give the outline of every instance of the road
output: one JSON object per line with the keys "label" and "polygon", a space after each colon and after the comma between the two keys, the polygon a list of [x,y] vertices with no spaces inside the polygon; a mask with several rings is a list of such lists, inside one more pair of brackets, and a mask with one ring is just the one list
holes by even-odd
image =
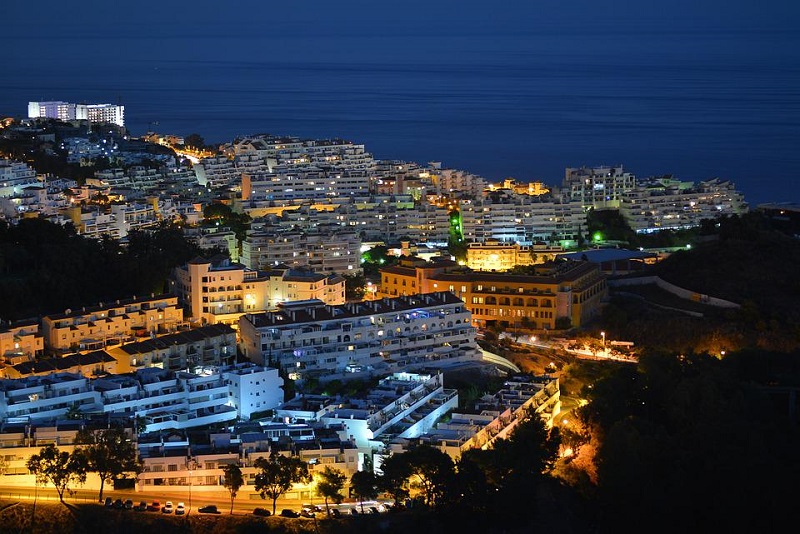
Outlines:
{"label": "road", "polygon": [[[197,514],[199,508],[214,503],[223,514],[228,514],[230,510],[230,497],[226,490],[222,489],[212,493],[193,491],[191,501],[191,510],[189,506],[190,501],[188,490],[172,491],[148,491],[138,492],[131,490],[112,490],[105,490],[103,496],[122,500],[131,499],[134,503],[159,501],[163,507],[165,501],[171,501],[175,507],[179,501],[185,503],[187,514]],[[26,501],[33,502],[35,498],[40,502],[58,502],[58,495],[54,488],[35,488],[4,486],[0,486],[0,501]],[[272,511],[272,499],[247,498],[251,493],[242,491],[234,502],[233,512],[237,515],[251,514],[254,508],[259,507]],[[71,495],[65,495],[65,502],[72,504],[81,504],[98,503],[98,491],[76,488]],[[286,508],[298,511],[305,505],[312,504],[324,507],[321,499],[301,501],[297,499],[278,498],[276,512]],[[348,511],[359,504],[351,500],[345,500],[339,508]],[[366,508],[373,503],[365,503]]]}

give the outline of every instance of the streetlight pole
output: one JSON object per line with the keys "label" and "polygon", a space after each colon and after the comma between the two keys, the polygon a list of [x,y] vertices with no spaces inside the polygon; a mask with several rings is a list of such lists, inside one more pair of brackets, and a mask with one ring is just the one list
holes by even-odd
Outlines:
{"label": "streetlight pole", "polygon": [[606,342],[605,344],[606,333],[603,331],[601,332],[602,340],[603,354],[605,358],[607,356],[606,349]]}
{"label": "streetlight pole", "polygon": [[192,477],[193,471],[197,466],[196,460],[190,458],[187,463],[187,467],[189,472],[189,508],[187,511],[187,516],[192,507]]}

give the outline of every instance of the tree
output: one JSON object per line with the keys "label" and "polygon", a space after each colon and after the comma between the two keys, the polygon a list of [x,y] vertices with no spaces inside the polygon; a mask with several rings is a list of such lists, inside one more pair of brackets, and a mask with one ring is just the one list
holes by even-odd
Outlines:
{"label": "tree", "polygon": [[126,430],[121,426],[114,426],[104,430],[96,431],[84,429],[79,432],[76,438],[76,443],[83,446],[81,450],[87,462],[86,467],[88,471],[97,473],[100,478],[99,502],[103,500],[104,483],[108,480],[126,478],[128,474],[133,473],[137,475],[142,471],[142,464],[138,457],[137,447]]}
{"label": "tree", "polygon": [[422,491],[426,505],[434,507],[440,503],[451,488],[454,477],[454,465],[451,457],[439,449],[426,445],[421,445],[403,454],[408,467],[409,476],[412,481],[412,486],[418,487]]}
{"label": "tree", "polygon": [[364,470],[355,472],[351,477],[350,486],[357,499],[361,504],[361,510],[363,514],[363,501],[373,499],[377,497],[379,493],[378,484],[378,477],[371,471]]}
{"label": "tree", "polygon": [[78,448],[72,453],[60,450],[55,445],[51,444],[41,449],[39,453],[31,456],[25,464],[29,471],[35,475],[37,484],[52,484],[58,493],[60,501],[64,504],[63,495],[71,484],[82,484],[86,482],[87,461],[82,451]]}
{"label": "tree", "polygon": [[223,481],[223,486],[229,491],[231,498],[231,503],[230,514],[232,514],[234,501],[240,488],[244,485],[244,480],[241,469],[237,464],[229,464],[223,467],[224,476]]}
{"label": "tree", "polygon": [[404,499],[409,496],[408,485],[408,479],[411,473],[406,457],[405,453],[403,454],[394,454],[384,460],[380,467],[381,474],[378,480],[378,486],[380,490],[384,491],[393,497],[396,506]]}
{"label": "tree", "polygon": [[335,504],[340,504],[345,497],[340,493],[344,486],[346,481],[346,476],[340,470],[326,466],[318,475],[318,479],[316,490],[317,495],[324,498],[327,515],[330,515],[328,500],[332,500]]}
{"label": "tree", "polygon": [[305,481],[308,477],[308,468],[307,463],[298,458],[285,456],[274,450],[268,458],[258,458],[253,464],[259,471],[255,477],[255,489],[260,494],[262,499],[271,498],[273,505],[272,513],[275,514],[277,499],[291,488],[293,484]]}
{"label": "tree", "polygon": [[204,138],[197,133],[193,133],[188,135],[184,138],[184,145],[188,147],[192,147],[198,150],[202,150],[205,146]]}

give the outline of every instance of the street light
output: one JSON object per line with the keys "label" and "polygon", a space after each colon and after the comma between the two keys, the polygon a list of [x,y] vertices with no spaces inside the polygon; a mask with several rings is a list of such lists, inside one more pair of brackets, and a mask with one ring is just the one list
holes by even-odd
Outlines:
{"label": "street light", "polygon": [[187,463],[187,468],[189,472],[189,507],[187,511],[187,516],[192,507],[192,478],[193,470],[198,467],[197,463],[194,459],[190,459]]}
{"label": "street light", "polygon": [[605,346],[606,348],[605,339],[606,335],[604,331],[603,331],[600,333],[602,337],[602,344],[604,356],[607,356]]}

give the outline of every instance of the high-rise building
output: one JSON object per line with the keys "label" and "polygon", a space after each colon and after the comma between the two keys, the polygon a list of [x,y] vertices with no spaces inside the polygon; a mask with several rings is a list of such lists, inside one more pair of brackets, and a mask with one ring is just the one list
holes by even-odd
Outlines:
{"label": "high-rise building", "polygon": [[111,104],[81,104],[58,101],[50,101],[46,102],[28,102],[28,118],[39,118],[44,117],[57,119],[65,121],[76,120],[86,120],[97,123],[105,122],[124,127],[124,106]]}

